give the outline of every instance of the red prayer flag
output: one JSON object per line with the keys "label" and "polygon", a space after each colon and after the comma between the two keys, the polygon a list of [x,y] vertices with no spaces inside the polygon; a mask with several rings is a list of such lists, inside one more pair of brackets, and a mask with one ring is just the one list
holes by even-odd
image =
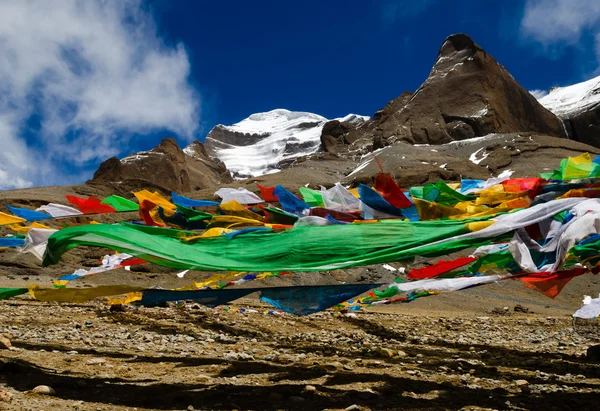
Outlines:
{"label": "red prayer flag", "polygon": [[136,265],[145,264],[146,262],[145,260],[138,258],[131,258],[124,261],[119,265],[123,267],[129,266],[133,266]]}
{"label": "red prayer flag", "polygon": [[117,211],[116,209],[109,205],[101,203],[101,200],[95,197],[91,196],[87,199],[74,196],[70,195],[65,195],[66,198],[69,203],[78,207],[81,212],[85,214],[95,214],[112,213]]}
{"label": "red prayer flag", "polygon": [[404,194],[390,174],[378,173],[375,177],[374,188],[386,201],[395,207],[400,208],[407,208],[412,206],[412,204],[408,198]]}
{"label": "red prayer flag", "polygon": [[349,213],[341,212],[336,210],[332,210],[320,207],[314,207],[310,209],[309,214],[311,216],[316,216],[320,217],[325,218],[329,215],[334,219],[338,221],[346,222],[350,222],[361,219],[360,213]]}
{"label": "red prayer flag", "polygon": [[146,225],[159,227],[164,226],[155,222],[150,215],[150,211],[157,207],[156,204],[148,200],[143,200],[139,207],[139,215],[144,221]]}
{"label": "red prayer flag", "polygon": [[262,186],[257,183],[256,184],[260,191],[262,197],[265,202],[279,202],[279,201],[278,197],[274,195],[273,191],[274,191],[275,187],[266,187]]}
{"label": "red prayer flag", "polygon": [[442,260],[435,264],[431,266],[418,269],[414,269],[410,271],[407,277],[410,279],[423,279],[435,277],[474,262],[478,258],[474,257],[466,257],[448,261]]}
{"label": "red prayer flag", "polygon": [[551,298],[555,298],[562,290],[567,283],[574,277],[584,274],[587,270],[584,266],[583,268],[577,268],[569,270],[554,272],[545,272],[528,274],[519,278],[526,286],[542,293]]}
{"label": "red prayer flag", "polygon": [[525,192],[530,191],[529,196],[532,198],[537,195],[543,181],[545,181],[540,178],[517,178],[513,179],[509,179],[501,182],[504,188],[505,192],[517,193],[521,192]]}

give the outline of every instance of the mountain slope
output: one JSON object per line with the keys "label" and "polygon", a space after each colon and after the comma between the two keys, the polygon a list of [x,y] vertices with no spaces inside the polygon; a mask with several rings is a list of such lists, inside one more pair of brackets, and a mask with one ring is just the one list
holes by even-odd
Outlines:
{"label": "mountain slope", "polygon": [[565,87],[557,87],[550,90],[549,94],[539,99],[539,102],[545,107],[563,120],[565,127],[570,138],[596,147],[600,147],[600,76],[590,80]]}
{"label": "mountain slope", "polygon": [[188,192],[196,189],[217,187],[222,183],[232,182],[231,176],[222,162],[209,157],[202,143],[195,141],[182,151],[174,139],[168,138],[162,141],[160,145],[149,151],[137,152],[119,160],[115,156],[102,163],[88,184],[110,185],[120,192],[126,192],[137,189],[154,187],[166,191]]}
{"label": "mountain slope", "polygon": [[[324,125],[328,120],[324,117],[315,114],[304,112],[294,112],[283,109],[278,109],[263,113],[256,113],[241,121],[230,126],[218,125],[211,130],[205,139],[205,146],[209,155],[223,161],[233,176],[238,178],[253,177],[277,172],[282,168],[290,165],[296,158],[301,157],[314,153],[319,150],[321,131]],[[339,120],[356,124],[366,121],[368,117],[350,114]]]}

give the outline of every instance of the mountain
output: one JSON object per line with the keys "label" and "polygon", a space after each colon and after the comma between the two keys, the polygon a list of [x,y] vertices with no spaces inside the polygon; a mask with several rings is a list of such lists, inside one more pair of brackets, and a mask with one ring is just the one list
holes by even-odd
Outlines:
{"label": "mountain", "polygon": [[539,102],[545,107],[563,120],[568,134],[571,139],[595,146],[600,148],[600,76],[587,81],[565,87],[556,87],[550,90],[549,94],[539,99]]}
{"label": "mountain", "polygon": [[406,92],[390,102],[368,122],[354,127],[348,125],[332,127],[326,126],[321,140],[325,151],[334,152],[345,146],[352,151],[369,144],[371,149],[401,141],[413,144],[441,144],[496,133],[533,132],[558,137],[567,137],[562,122],[552,113],[546,109],[510,75],[508,71],[468,36],[464,34],[456,34],[449,37],[443,42],[433,67],[424,83],[414,93]]}
{"label": "mountain", "polygon": [[[317,152],[321,145],[320,138],[322,128],[328,120],[320,115],[304,112],[295,112],[283,109],[277,109],[267,112],[253,114],[247,118],[230,126],[220,125],[215,126],[208,134],[205,141],[205,147],[208,154],[223,161],[234,177],[239,178],[253,177],[277,172],[293,163],[297,158],[306,156]],[[352,124],[360,124],[366,121],[368,117],[350,114],[338,120]]]}
{"label": "mountain", "polygon": [[110,158],[101,164],[91,180],[87,184],[111,185],[114,189],[120,192],[127,192],[143,188],[156,188],[166,192],[187,192],[204,188],[212,188],[233,181],[223,162],[209,157],[202,143],[196,141],[182,150],[174,139],[166,138],[155,148],[149,151],[138,152],[119,160],[115,157]]}
{"label": "mountain", "polygon": [[292,188],[307,184],[316,187],[342,181],[346,184],[368,183],[378,168],[369,153],[376,153],[385,171],[392,173],[403,187],[444,179],[454,181],[464,178],[485,178],[509,168],[522,175],[532,176],[540,170],[538,158],[552,161],[586,151],[599,153],[595,148],[566,139],[565,125],[550,109],[562,117],[570,116],[568,129],[589,128],[596,127],[592,117],[600,99],[596,93],[600,80],[554,90],[540,103],[516,82],[509,72],[465,34],[448,36],[440,48],[435,63],[426,80],[415,92],[407,91],[388,103],[371,118],[351,114],[331,121],[317,114],[280,109],[254,114],[230,126],[218,125],[209,132],[204,145],[196,142],[181,151],[174,140],[166,140],[153,150],[137,153],[120,160],[113,158],[102,164],[90,183],[110,184],[121,191],[147,186],[183,192],[194,191],[210,197],[217,186],[245,185],[255,190],[254,181],[266,185],[283,184]]}

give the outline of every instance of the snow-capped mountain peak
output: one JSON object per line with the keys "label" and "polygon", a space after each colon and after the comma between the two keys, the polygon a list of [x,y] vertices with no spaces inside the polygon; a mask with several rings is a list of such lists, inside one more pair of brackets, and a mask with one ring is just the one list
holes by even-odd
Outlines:
{"label": "snow-capped mountain peak", "polygon": [[550,90],[549,94],[543,97],[538,100],[543,106],[561,118],[574,116],[595,106],[600,103],[600,76],[589,80],[566,87],[556,87]]}
{"label": "snow-capped mountain peak", "polygon": [[[290,163],[296,158],[311,154],[319,150],[321,132],[324,125],[328,120],[324,117],[316,114],[305,112],[296,112],[283,109],[276,109],[268,112],[253,114],[241,121],[230,126],[220,125],[215,126],[208,134],[205,143],[205,147],[210,155],[218,158],[225,163],[229,171],[237,178],[253,177],[279,171],[286,163]],[[370,118],[351,114],[337,120],[343,121],[364,122]]]}

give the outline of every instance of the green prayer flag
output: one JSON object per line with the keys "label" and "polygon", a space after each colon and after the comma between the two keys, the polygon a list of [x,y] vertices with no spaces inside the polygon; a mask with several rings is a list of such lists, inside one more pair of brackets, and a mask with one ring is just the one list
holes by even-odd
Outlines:
{"label": "green prayer flag", "polygon": [[303,198],[305,203],[306,203],[312,207],[323,207],[324,205],[323,198],[321,192],[304,187],[299,187],[299,191]]}
{"label": "green prayer flag", "polygon": [[23,294],[28,292],[28,288],[0,288],[0,300],[6,299]]}
{"label": "green prayer flag", "polygon": [[138,211],[139,207],[137,203],[124,198],[117,195],[112,195],[102,200],[102,204],[106,204],[114,208],[119,212],[123,212]]}

